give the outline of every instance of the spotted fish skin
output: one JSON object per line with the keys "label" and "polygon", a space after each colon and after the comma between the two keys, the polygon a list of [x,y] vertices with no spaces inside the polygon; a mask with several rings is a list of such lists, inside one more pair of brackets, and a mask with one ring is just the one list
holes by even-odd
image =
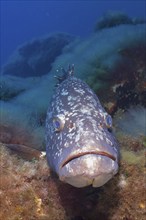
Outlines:
{"label": "spotted fish skin", "polygon": [[68,71],[67,77],[59,84],[53,96],[47,113],[46,124],[46,150],[48,163],[51,169],[56,172],[61,180],[70,184],[76,187],[84,187],[90,185],[94,187],[102,186],[118,172],[118,160],[119,154],[118,145],[114,136],[108,127],[111,126],[111,119],[104,109],[101,105],[99,99],[86,83],[75,77]]}

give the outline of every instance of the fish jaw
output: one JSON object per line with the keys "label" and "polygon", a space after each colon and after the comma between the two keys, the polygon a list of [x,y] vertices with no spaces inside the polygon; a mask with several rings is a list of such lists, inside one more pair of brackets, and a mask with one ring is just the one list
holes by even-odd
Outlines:
{"label": "fish jaw", "polygon": [[91,185],[94,187],[99,187],[103,185],[111,179],[118,171],[118,165],[117,161],[107,156],[95,154],[90,153],[92,154],[87,154],[76,158],[71,160],[59,169],[59,173],[58,174],[61,181],[68,183],[73,186],[79,188]]}

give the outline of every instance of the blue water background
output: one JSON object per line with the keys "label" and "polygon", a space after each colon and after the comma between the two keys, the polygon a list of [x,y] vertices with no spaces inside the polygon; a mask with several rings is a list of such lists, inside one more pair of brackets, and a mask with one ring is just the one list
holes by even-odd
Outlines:
{"label": "blue water background", "polygon": [[27,0],[23,1],[5,0],[0,0],[0,12],[1,16],[0,21],[1,37],[0,41],[1,61],[1,66],[6,63],[9,57],[16,48],[19,45],[34,38],[36,38],[48,34],[52,32],[67,32],[67,33],[79,36],[84,37],[88,35],[93,32],[95,25],[97,21],[102,15],[108,11],[116,11],[123,12],[127,14],[131,17],[146,17],[146,1],[138,0],[108,1],[109,0],[99,1],[80,1],[76,0],[72,1],[35,1]]}

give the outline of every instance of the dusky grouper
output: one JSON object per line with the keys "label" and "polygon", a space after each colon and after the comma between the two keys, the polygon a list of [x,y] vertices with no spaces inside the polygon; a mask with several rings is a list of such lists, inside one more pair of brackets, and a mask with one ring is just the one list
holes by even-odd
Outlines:
{"label": "dusky grouper", "polygon": [[119,151],[117,142],[111,130],[112,124],[112,117],[105,111],[96,95],[85,82],[75,77],[73,67],[69,67],[68,71],[64,73],[63,77],[58,77],[59,83],[53,96],[47,113],[46,126],[46,150],[48,163],[51,169],[58,174],[60,180],[70,184],[76,187],[84,187],[90,185],[94,187],[100,187],[113,177],[118,171],[118,163]]}

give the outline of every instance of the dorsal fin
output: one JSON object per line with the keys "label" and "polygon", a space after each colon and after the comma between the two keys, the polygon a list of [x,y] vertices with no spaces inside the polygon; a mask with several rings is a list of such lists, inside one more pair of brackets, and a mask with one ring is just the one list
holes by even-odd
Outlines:
{"label": "dorsal fin", "polygon": [[57,75],[54,76],[58,81],[56,85],[56,87],[60,85],[59,84],[63,82],[63,81],[69,77],[74,75],[74,65],[69,65],[68,68],[68,70],[65,70],[63,67],[61,70],[63,74],[61,76]]}

